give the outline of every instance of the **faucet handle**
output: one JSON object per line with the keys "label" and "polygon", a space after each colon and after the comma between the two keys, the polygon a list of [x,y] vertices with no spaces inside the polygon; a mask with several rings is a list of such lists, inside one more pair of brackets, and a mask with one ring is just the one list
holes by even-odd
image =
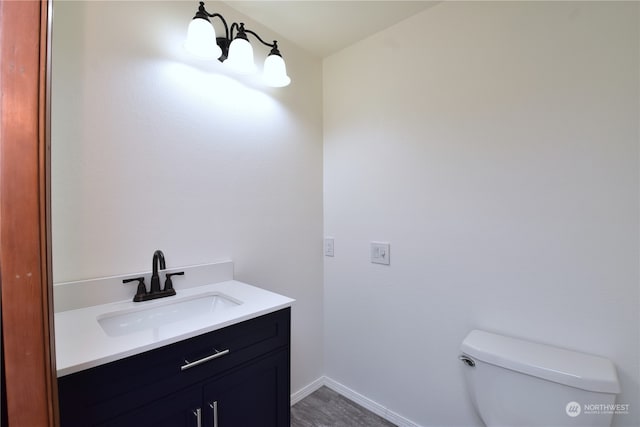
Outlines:
{"label": "faucet handle", "polygon": [[182,272],[167,273],[166,275],[166,279],[164,288],[164,292],[173,290],[173,285],[172,281],[171,276],[180,275],[185,275],[184,271],[180,271]]}
{"label": "faucet handle", "polygon": [[138,281],[138,285],[137,289],[136,294],[133,299],[134,302],[138,302],[143,300],[142,299],[147,293],[146,286],[144,282],[145,277],[138,277],[136,278],[125,279],[124,278],[123,283],[127,283],[135,281]]}

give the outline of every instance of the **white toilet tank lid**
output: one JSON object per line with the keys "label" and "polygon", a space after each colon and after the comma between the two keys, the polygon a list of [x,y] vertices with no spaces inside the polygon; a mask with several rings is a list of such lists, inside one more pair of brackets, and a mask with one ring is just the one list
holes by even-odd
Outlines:
{"label": "white toilet tank lid", "polygon": [[478,330],[473,330],[467,335],[461,346],[461,351],[472,358],[494,365],[573,387],[595,392],[610,393],[616,394],[620,392],[620,387],[615,367],[611,361],[605,358],[514,338],[509,337]]}

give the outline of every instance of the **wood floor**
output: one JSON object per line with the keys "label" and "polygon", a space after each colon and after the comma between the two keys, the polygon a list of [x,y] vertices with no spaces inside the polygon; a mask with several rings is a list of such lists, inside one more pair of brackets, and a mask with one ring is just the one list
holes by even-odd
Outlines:
{"label": "wood floor", "polygon": [[322,387],[294,405],[291,409],[291,427],[398,427],[384,419],[326,387]]}

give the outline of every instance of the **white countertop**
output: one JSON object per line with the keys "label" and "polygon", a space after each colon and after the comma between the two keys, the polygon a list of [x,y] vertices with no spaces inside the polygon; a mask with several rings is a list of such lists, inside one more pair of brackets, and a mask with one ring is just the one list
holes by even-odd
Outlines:
{"label": "white countertop", "polygon": [[[176,296],[135,303],[130,300],[103,304],[55,313],[55,329],[57,372],[58,377],[63,376],[157,348],[241,322],[291,306],[294,300],[284,296],[234,280],[229,280],[212,284],[177,290]],[[112,312],[166,304],[173,300],[207,293],[219,293],[243,303],[231,308],[204,316],[199,316],[164,324],[159,324],[157,328],[143,330],[120,336],[110,336],[103,330],[98,321],[100,317]]]}

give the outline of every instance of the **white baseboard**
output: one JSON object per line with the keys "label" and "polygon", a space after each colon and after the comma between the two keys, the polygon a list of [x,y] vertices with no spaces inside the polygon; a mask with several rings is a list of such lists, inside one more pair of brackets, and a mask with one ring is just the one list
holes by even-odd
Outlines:
{"label": "white baseboard", "polygon": [[336,381],[328,377],[324,376],[314,381],[297,392],[291,395],[291,405],[295,404],[321,387],[326,386],[336,392],[379,416],[400,427],[421,427],[420,425],[394,412],[380,404]]}
{"label": "white baseboard", "polygon": [[291,395],[290,401],[292,406],[298,402],[314,392],[320,388],[324,385],[324,376],[315,380],[301,389]]}

